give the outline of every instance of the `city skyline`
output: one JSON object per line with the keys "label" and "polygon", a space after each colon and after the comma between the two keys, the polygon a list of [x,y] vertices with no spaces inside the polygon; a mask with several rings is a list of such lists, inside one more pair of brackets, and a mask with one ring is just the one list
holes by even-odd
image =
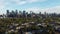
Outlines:
{"label": "city skyline", "polygon": [[[51,13],[56,12],[56,13],[60,13],[60,0],[0,0],[0,14],[4,14],[3,13],[5,14],[7,9],[11,11],[12,10],[17,10],[15,9],[19,10],[23,11],[21,10],[26,10],[27,12],[31,11],[36,12],[38,11],[39,12],[45,13],[43,12]],[[58,11],[59,12],[57,12],[57,11]]]}

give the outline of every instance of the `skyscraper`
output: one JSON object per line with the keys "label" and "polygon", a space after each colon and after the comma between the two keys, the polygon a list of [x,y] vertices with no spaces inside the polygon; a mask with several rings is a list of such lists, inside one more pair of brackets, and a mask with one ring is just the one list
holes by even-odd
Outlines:
{"label": "skyscraper", "polygon": [[7,15],[8,18],[10,13],[9,11],[10,10],[5,10],[8,12],[6,13]]}
{"label": "skyscraper", "polygon": [[18,17],[18,10],[16,10],[15,13],[16,17]]}
{"label": "skyscraper", "polygon": [[23,17],[26,17],[26,11],[24,9],[23,13]]}

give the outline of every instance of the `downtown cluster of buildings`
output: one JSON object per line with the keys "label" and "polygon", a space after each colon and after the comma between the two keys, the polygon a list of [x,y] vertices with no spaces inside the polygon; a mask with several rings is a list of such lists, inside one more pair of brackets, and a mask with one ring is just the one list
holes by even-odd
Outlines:
{"label": "downtown cluster of buildings", "polygon": [[[30,13],[29,13],[24,10],[22,11],[14,10],[16,11],[12,10],[13,11],[6,10],[6,16],[5,14],[1,15],[0,14],[0,18],[4,18],[2,17],[7,18],[5,17],[12,18],[24,18],[35,17],[35,18],[40,17],[44,17],[42,18],[49,17],[60,17],[60,14],[52,13],[46,13],[45,11],[43,15],[41,12],[37,13],[32,12],[34,11],[30,11]],[[38,12],[38,11],[37,10],[37,12]]]}
{"label": "downtown cluster of buildings", "polygon": [[[29,27],[35,26],[34,25],[38,27],[42,26],[44,28],[47,27],[46,23],[44,22],[43,23],[38,23],[38,22],[28,22],[28,23],[22,23],[22,24],[16,23],[17,24],[13,23],[7,26],[8,27],[8,30],[6,31],[6,34],[13,32],[12,33],[15,33],[18,32],[18,34],[24,34],[24,33],[26,34],[29,33],[30,34],[30,33],[33,34],[33,33],[43,33],[43,32],[47,32],[48,33],[48,30],[45,30],[43,29],[41,30],[40,28],[39,30],[32,30],[32,29],[29,29]],[[30,11],[30,13],[27,12],[25,10],[24,11],[18,11],[18,10],[15,10],[15,11],[13,10],[12,11],[6,10],[6,15],[4,14],[3,15],[0,15],[0,18],[39,18],[39,17],[43,19],[42,21],[44,21],[45,18],[48,18],[51,17],[54,18],[54,17],[60,17],[60,14],[53,13],[49,14],[45,12],[43,15],[40,11],[39,13],[34,13],[34,12]],[[56,31],[57,30],[58,32],[60,32],[60,24],[59,25],[57,25],[58,22],[56,23],[56,21],[49,22],[50,25],[52,25],[52,27],[54,27]],[[26,28],[26,31],[23,31],[25,27]],[[60,22],[59,23],[60,23]],[[26,27],[27,27],[27,28]],[[45,33],[44,34],[45,34]]]}

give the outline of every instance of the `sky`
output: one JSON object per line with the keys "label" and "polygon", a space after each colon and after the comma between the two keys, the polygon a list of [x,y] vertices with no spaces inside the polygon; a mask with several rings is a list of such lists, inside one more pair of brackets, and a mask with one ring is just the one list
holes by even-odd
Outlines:
{"label": "sky", "polygon": [[43,14],[44,12],[51,13],[55,13],[53,12],[58,13],[60,13],[60,0],[0,0],[0,14],[4,14],[3,13],[5,14],[7,9],[11,11],[12,10],[16,10],[16,9],[21,11],[26,10],[27,12],[32,11],[36,13],[42,12]]}

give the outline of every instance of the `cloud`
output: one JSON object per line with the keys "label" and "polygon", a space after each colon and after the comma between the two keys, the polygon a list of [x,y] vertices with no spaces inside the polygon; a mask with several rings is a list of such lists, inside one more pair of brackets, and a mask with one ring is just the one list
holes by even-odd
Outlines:
{"label": "cloud", "polygon": [[14,6],[14,4],[18,6],[21,5],[23,5],[29,3],[38,2],[42,2],[47,0],[0,0],[0,13],[2,8],[3,9],[8,7],[11,8],[9,7]]}
{"label": "cloud", "polygon": [[22,5],[28,3],[26,1],[22,1],[20,2],[16,2],[17,5]]}
{"label": "cloud", "polygon": [[41,11],[41,8],[33,7],[32,8],[28,8],[24,9],[28,12],[28,11],[32,11],[36,13],[40,13],[38,12]]}
{"label": "cloud", "polygon": [[4,6],[4,1],[2,0],[0,0],[0,8],[3,8]]}
{"label": "cloud", "polygon": [[26,0],[31,3],[36,2],[43,2],[48,0]]}
{"label": "cloud", "polygon": [[[47,0],[0,0],[0,8],[7,6],[7,5],[13,6],[14,4],[18,6],[19,5],[21,5],[29,3],[38,2],[43,2]],[[10,4],[11,4],[12,5],[10,5]]]}
{"label": "cloud", "polygon": [[41,13],[47,12],[45,13],[60,13],[60,6],[54,6],[56,7],[47,8],[43,9],[35,7],[31,8],[24,9],[28,12],[28,11],[32,11],[36,13],[42,12]]}
{"label": "cloud", "polygon": [[18,5],[22,5],[28,3],[39,2],[43,2],[48,0],[11,0],[11,2],[13,2]]}
{"label": "cloud", "polygon": [[55,13],[53,12],[58,13],[60,13],[60,6],[54,6],[56,7],[47,8],[42,11],[44,11],[48,13]]}
{"label": "cloud", "polygon": [[2,12],[5,7],[4,0],[0,0],[0,14],[4,13]]}

